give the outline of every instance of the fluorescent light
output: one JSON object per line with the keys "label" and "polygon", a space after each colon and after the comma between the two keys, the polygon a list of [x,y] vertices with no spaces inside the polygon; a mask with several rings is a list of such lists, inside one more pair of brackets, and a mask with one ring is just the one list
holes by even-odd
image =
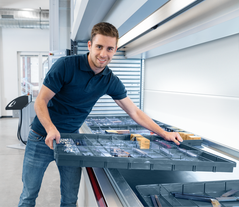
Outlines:
{"label": "fluorescent light", "polygon": [[165,23],[166,22],[180,14],[193,6],[203,1],[204,0],[185,0],[181,1],[177,0],[171,0],[152,14],[147,18],[124,35],[119,39],[118,44],[118,48],[124,47],[127,44],[138,38],[143,35],[156,28],[161,24]]}

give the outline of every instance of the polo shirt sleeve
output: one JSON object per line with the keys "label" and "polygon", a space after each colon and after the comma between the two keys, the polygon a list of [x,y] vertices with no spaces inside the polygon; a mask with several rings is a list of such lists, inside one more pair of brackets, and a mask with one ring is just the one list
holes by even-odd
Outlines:
{"label": "polo shirt sleeve", "polygon": [[55,93],[59,92],[62,87],[63,86],[65,81],[64,82],[65,74],[65,63],[64,58],[59,58],[52,66],[46,75],[46,76],[44,80],[43,84]]}
{"label": "polo shirt sleeve", "polygon": [[127,96],[127,89],[126,91],[125,87],[121,81],[118,77],[112,74],[113,76],[109,89],[107,93],[108,95],[112,97],[112,99],[116,100],[120,100],[126,98]]}

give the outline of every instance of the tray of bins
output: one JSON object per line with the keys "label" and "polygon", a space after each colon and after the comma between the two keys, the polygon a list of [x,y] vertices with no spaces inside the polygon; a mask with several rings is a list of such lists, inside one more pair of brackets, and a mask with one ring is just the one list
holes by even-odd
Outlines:
{"label": "tray of bins", "polygon": [[55,159],[58,165],[70,166],[89,167],[111,168],[130,169],[160,170],[179,171],[200,171],[223,172],[232,172],[237,163],[229,160],[196,148],[190,145],[185,144],[181,144],[178,146],[172,142],[169,142],[158,136],[150,135],[144,136],[141,140],[141,135],[135,137],[131,135],[117,135],[85,134],[61,134],[60,144],[56,144],[54,139],[54,153]]}
{"label": "tray of bins", "polygon": [[85,121],[88,127],[112,127],[110,126],[117,127],[136,126],[138,125],[135,121],[128,116],[112,116],[114,117],[108,116],[98,116],[94,117],[88,117]]}
{"label": "tray of bins", "polygon": [[149,135],[154,134],[154,133],[139,125],[135,126],[110,126],[94,127],[95,126],[90,127],[92,133],[95,134],[133,134],[131,133],[136,134]]}
{"label": "tray of bins", "polygon": [[[135,126],[105,126],[99,127],[91,126],[90,129],[93,134],[132,134],[151,135],[156,135],[156,134],[139,125]],[[183,138],[184,142],[184,144],[192,145],[196,146],[200,146],[202,144],[203,140],[200,136],[195,135],[192,133],[184,131],[180,132],[179,133],[182,138]]]}

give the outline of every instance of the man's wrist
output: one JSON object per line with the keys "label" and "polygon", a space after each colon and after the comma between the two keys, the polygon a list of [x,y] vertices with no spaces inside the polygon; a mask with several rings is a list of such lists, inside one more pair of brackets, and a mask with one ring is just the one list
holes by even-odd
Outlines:
{"label": "man's wrist", "polygon": [[159,129],[161,130],[158,130],[157,134],[162,137],[165,138],[167,136],[167,132],[161,128]]}
{"label": "man's wrist", "polygon": [[47,134],[51,131],[55,131],[56,129],[56,128],[53,124],[50,126],[45,127],[45,129],[47,133]]}

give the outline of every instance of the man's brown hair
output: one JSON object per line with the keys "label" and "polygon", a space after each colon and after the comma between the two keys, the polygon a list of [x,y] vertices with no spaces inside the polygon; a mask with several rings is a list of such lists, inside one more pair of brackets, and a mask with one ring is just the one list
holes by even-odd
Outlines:
{"label": "man's brown hair", "polygon": [[119,37],[118,31],[112,24],[105,22],[101,22],[97,24],[92,28],[91,34],[91,38],[90,41],[92,42],[94,37],[98,34],[99,34],[112,37],[116,37],[116,44],[117,44]]}

